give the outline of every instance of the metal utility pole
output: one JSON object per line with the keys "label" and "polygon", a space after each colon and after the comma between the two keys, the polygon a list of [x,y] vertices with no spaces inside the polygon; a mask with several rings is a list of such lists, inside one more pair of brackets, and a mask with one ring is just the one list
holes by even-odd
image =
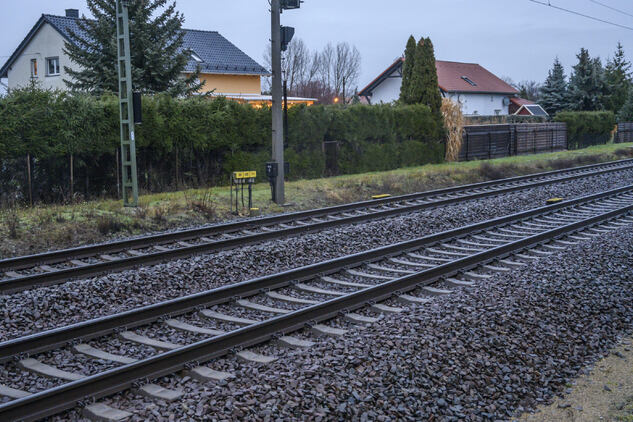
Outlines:
{"label": "metal utility pole", "polygon": [[281,27],[280,23],[281,5],[281,0],[271,0],[271,23],[272,59],[272,160],[277,163],[277,176],[275,181],[274,198],[274,202],[282,206],[285,202],[284,179],[284,140],[282,110],[282,82],[281,59]]}
{"label": "metal utility pole", "polygon": [[129,0],[116,0],[117,35],[119,87],[121,140],[121,158],[123,202],[125,207],[136,207],[138,203],[138,188],[135,141],[135,135],[131,60],[129,18],[128,12]]}

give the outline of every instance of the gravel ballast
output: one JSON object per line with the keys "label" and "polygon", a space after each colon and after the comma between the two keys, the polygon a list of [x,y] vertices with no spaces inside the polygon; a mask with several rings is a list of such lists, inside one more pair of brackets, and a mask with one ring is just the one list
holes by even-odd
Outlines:
{"label": "gravel ballast", "polygon": [[62,284],[0,297],[0,309],[4,309],[3,320],[4,329],[0,334],[1,341],[174,298],[261,276],[398,242],[533,208],[544,204],[545,200],[555,196],[570,199],[630,184],[633,179],[633,171],[626,171],[615,175],[611,174],[582,179],[553,186],[540,187],[508,195],[478,200],[357,225],[340,227],[314,234],[268,242],[214,254],[198,256],[89,279],[72,281]]}
{"label": "gravel ballast", "polygon": [[[582,370],[607,353],[620,337],[631,332],[633,317],[633,227],[629,226],[594,238],[547,258],[542,258],[523,268],[500,274],[472,289],[457,290],[451,295],[434,298],[430,303],[410,309],[401,314],[384,316],[380,321],[336,339],[318,339],[316,345],[306,350],[282,350],[268,344],[251,350],[279,355],[279,360],[267,366],[240,363],[232,356],[207,364],[213,369],[233,372],[237,377],[227,383],[201,383],[180,377],[167,377],[157,381],[162,386],[186,391],[183,399],[173,403],[154,402],[128,391],[104,400],[108,404],[134,413],[133,420],[308,420],[507,420],[553,398]],[[54,419],[76,420],[80,415],[74,410]]]}

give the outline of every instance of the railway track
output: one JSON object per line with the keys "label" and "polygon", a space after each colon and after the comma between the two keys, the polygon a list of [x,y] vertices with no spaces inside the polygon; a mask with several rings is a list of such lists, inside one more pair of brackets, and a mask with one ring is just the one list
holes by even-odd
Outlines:
{"label": "railway track", "polygon": [[633,169],[633,159],[517,177],[370,201],[230,223],[139,238],[0,260],[0,295],[53,284],[62,283],[75,278],[93,276],[166,261],[202,253],[209,253],[270,240],[329,229],[337,226],[359,223],[470,200],[488,197],[556,183],[568,182],[581,178]]}
{"label": "railway track", "polygon": [[[0,420],[35,420],[81,405],[85,413],[94,417],[106,413],[126,416],[125,411],[90,402],[132,387],[152,399],[177,400],[182,392],[166,389],[151,380],[186,369],[188,376],[200,382],[224,380],[233,375],[213,370],[213,360],[232,353],[244,361],[263,364],[276,358],[244,349],[273,339],[283,346],[298,348],[310,347],[318,336],[346,335],[346,330],[326,321],[343,317],[351,325],[372,324],[380,314],[404,312],[408,306],[422,305],[437,295],[450,294],[452,289],[474,287],[490,278],[604,233],[633,223],[633,189],[632,185],[621,188],[511,215],[472,225],[220,288],[173,300],[0,343],[0,360],[3,364],[2,373],[12,375],[0,380]],[[42,377],[48,377],[48,387],[38,392]],[[85,361],[83,372],[77,371],[76,360]]]}

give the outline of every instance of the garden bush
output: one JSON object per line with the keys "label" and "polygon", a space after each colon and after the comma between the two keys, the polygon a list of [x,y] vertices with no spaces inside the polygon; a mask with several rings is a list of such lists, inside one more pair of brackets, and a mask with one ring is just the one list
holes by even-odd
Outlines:
{"label": "garden bush", "polygon": [[572,112],[567,111],[560,112],[555,116],[554,121],[567,123],[568,139],[568,149],[578,149],[593,145],[604,144],[608,143],[611,138],[611,134],[616,123],[614,112],[608,111],[578,112]]}

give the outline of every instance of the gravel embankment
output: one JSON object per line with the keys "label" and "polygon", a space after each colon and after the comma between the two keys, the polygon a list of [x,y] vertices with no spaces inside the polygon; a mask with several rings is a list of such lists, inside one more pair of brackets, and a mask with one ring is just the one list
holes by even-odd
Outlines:
{"label": "gravel embankment", "polygon": [[[254,350],[279,356],[279,360],[267,367],[238,363],[232,356],[208,364],[211,368],[232,371],[237,377],[228,383],[205,384],[179,377],[166,377],[158,381],[162,386],[185,390],[185,398],[170,404],[150,401],[129,391],[104,400],[108,404],[133,412],[135,420],[428,420],[456,421],[507,420],[539,404],[548,402],[585,368],[607,353],[620,336],[631,332],[633,317],[633,227],[626,227],[572,247],[564,252],[537,261],[524,268],[501,274],[473,289],[461,290],[400,314],[387,316],[363,330],[358,329],[339,339],[318,339],[315,346],[307,350],[282,350],[266,344]],[[70,411],[54,420],[79,419],[77,411]]]}
{"label": "gravel embankment", "polygon": [[556,196],[568,199],[627,185],[633,181],[633,170],[616,175],[603,175],[554,186],[548,186],[494,198],[489,198],[417,213],[366,223],[362,225],[342,227],[299,237],[269,242],[214,254],[194,257],[96,278],[68,282],[61,285],[41,288],[8,296],[0,296],[0,309],[5,310],[0,315],[4,328],[0,333],[0,341],[145,305],[288,269],[450,229],[542,205],[546,199]]}

